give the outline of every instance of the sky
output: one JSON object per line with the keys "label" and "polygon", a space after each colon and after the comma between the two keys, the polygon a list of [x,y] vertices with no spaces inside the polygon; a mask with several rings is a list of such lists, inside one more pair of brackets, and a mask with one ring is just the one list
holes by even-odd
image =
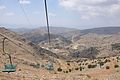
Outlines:
{"label": "sky", "polygon": [[[100,27],[116,26],[120,26],[120,0],[47,0],[50,26],[59,27],[65,27],[83,29]],[[10,28],[23,28],[21,27],[30,28],[34,28],[42,26],[46,26],[45,16],[44,5],[44,0],[0,0],[0,25],[4,25]],[[25,11],[26,17],[25,16],[23,10]],[[27,17],[28,19],[25,18]],[[21,7],[22,5],[22,9]]]}

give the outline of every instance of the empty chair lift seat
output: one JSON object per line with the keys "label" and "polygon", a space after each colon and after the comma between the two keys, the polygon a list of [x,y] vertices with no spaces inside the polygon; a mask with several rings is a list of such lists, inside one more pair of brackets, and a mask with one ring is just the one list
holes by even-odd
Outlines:
{"label": "empty chair lift seat", "polygon": [[11,72],[15,72],[16,70],[16,65],[11,64],[7,64],[6,66],[5,64],[5,69],[1,72],[9,72],[7,73]]}
{"label": "empty chair lift seat", "polygon": [[48,63],[47,65],[46,63],[46,69],[49,70],[54,70],[53,64],[52,63]]}

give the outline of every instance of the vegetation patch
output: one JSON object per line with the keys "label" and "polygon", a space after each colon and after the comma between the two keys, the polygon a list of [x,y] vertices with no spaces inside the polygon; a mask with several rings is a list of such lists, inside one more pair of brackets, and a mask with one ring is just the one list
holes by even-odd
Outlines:
{"label": "vegetation patch", "polygon": [[112,50],[120,50],[120,43],[116,43],[111,45],[112,46]]}
{"label": "vegetation patch", "polygon": [[94,68],[98,65],[93,65],[89,64],[88,66],[89,70],[90,68]]}
{"label": "vegetation patch", "polygon": [[60,68],[60,67],[56,70],[60,72],[63,70]]}
{"label": "vegetation patch", "polygon": [[120,66],[118,65],[114,65],[114,68],[118,68]]}
{"label": "vegetation patch", "polygon": [[110,67],[108,66],[106,66],[106,69],[110,69]]}

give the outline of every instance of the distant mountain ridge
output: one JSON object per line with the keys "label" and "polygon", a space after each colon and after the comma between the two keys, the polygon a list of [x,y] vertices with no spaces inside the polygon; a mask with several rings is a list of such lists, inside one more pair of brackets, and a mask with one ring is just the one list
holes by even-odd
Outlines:
{"label": "distant mountain ridge", "polygon": [[112,34],[116,34],[120,32],[120,26],[118,27],[105,27],[95,28],[89,29],[81,30],[79,31],[83,34],[93,33],[100,34],[108,34],[108,35]]}

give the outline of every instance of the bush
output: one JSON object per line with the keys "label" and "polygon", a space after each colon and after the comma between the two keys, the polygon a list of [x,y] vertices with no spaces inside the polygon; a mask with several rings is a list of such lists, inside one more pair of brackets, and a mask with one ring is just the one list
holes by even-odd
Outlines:
{"label": "bush", "polygon": [[34,68],[40,68],[40,64],[36,64],[32,63],[29,65],[32,66]]}
{"label": "bush", "polygon": [[88,63],[85,63],[85,65],[88,65]]}
{"label": "bush", "polygon": [[79,68],[75,68],[75,70],[79,70]]}
{"label": "bush", "polygon": [[63,70],[60,68],[60,67],[56,70],[60,72]]}
{"label": "bush", "polygon": [[84,67],[81,69],[86,69]]}
{"label": "bush", "polygon": [[110,62],[110,61],[111,60],[107,59],[103,62],[105,63]]}
{"label": "bush", "polygon": [[80,71],[82,71],[82,69],[84,68],[80,67]]}
{"label": "bush", "polygon": [[88,65],[88,68],[94,68],[98,65],[90,65],[92,64]]}
{"label": "bush", "polygon": [[81,64],[80,62],[79,66],[83,65]]}
{"label": "bush", "polygon": [[70,72],[73,70],[69,69],[69,73]]}
{"label": "bush", "polygon": [[120,57],[116,57],[117,60],[120,60]]}
{"label": "bush", "polygon": [[99,62],[97,63],[101,66],[100,67],[104,65],[104,62]]}
{"label": "bush", "polygon": [[110,69],[110,67],[108,66],[106,66],[106,69]]}
{"label": "bush", "polygon": [[44,65],[42,63],[41,67],[44,68]]}
{"label": "bush", "polygon": [[114,65],[114,68],[118,68],[120,66],[118,65]]}
{"label": "bush", "polygon": [[120,43],[116,43],[111,45],[112,46],[112,50],[120,50]]}
{"label": "bush", "polygon": [[65,72],[68,73],[68,71]]}
{"label": "bush", "polygon": [[70,63],[67,63],[68,66],[70,66]]}
{"label": "bush", "polygon": [[40,64],[36,64],[35,68],[40,68]]}
{"label": "bush", "polygon": [[119,62],[119,60],[116,61]]}
{"label": "bush", "polygon": [[66,73],[66,71],[62,71],[65,73]]}

